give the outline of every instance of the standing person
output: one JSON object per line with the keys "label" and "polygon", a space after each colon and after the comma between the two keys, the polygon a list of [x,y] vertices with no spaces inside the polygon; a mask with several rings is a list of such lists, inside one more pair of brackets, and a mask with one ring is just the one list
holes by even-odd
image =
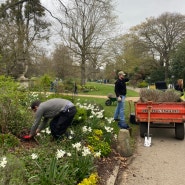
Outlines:
{"label": "standing person", "polygon": [[129,128],[128,124],[127,123],[126,125],[124,112],[125,108],[125,97],[127,92],[126,89],[126,82],[130,81],[129,80],[129,79],[125,77],[125,73],[122,71],[121,70],[118,74],[118,78],[116,82],[115,83],[115,93],[118,101],[116,109],[114,115],[114,120],[119,121],[118,124],[119,127],[124,129],[128,129]]}
{"label": "standing person", "polygon": [[77,85],[75,81],[74,86],[74,94],[78,94],[77,89]]}
{"label": "standing person", "polygon": [[183,79],[179,79],[178,78],[177,83],[175,86],[175,90],[182,92],[181,93],[181,97],[183,94]]}
{"label": "standing person", "polygon": [[[76,108],[72,102],[66,99],[54,98],[41,103],[40,101],[35,101],[31,104],[31,108],[35,113],[35,120],[31,129],[29,137],[31,138],[32,137],[38,133],[47,126],[49,119],[51,119],[50,124],[51,133],[54,139],[58,139],[62,136],[61,135],[65,133],[67,129],[71,124],[74,117],[76,113]],[[43,116],[43,120],[41,123],[41,120]]]}

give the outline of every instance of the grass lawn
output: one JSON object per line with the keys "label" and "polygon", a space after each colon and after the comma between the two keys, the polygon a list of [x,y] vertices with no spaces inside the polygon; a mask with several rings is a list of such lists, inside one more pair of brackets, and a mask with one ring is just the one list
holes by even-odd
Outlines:
{"label": "grass lawn", "polygon": [[[88,92],[79,92],[79,94],[95,95],[101,95],[106,96],[111,93],[112,94],[114,94],[114,84],[103,84],[95,82],[89,82],[85,85],[88,87],[93,89]],[[139,96],[138,92],[131,90],[130,91],[127,87],[127,97],[137,97]]]}

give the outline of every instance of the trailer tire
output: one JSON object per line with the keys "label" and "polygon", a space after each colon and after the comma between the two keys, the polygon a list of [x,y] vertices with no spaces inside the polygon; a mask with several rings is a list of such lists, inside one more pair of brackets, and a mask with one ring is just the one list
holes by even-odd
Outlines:
{"label": "trailer tire", "polygon": [[106,99],[105,105],[110,106],[112,103],[110,99],[108,99],[107,101]]}
{"label": "trailer tire", "polygon": [[175,137],[178,139],[183,140],[184,138],[184,123],[176,123],[175,126]]}
{"label": "trailer tire", "polygon": [[147,122],[141,122],[139,123],[140,125],[140,137],[144,138],[144,137],[147,132],[147,128],[148,130],[147,125],[148,127]]}

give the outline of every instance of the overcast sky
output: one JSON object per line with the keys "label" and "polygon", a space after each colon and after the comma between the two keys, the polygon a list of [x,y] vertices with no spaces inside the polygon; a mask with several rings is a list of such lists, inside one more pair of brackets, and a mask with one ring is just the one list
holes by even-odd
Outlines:
{"label": "overcast sky", "polygon": [[[126,33],[130,27],[137,25],[147,20],[145,19],[151,17],[157,17],[166,12],[176,13],[180,13],[185,15],[185,0],[112,0],[115,2],[116,6],[116,14],[117,14],[119,18],[119,22],[120,22],[122,26],[120,27],[123,28],[119,30],[119,34],[122,33]],[[56,1],[52,0],[41,0],[44,6],[51,10],[53,6],[54,7],[56,8]]]}
{"label": "overcast sky", "polygon": [[154,17],[158,17],[160,15],[165,12],[178,13],[184,14],[185,16],[185,0],[116,0],[117,8],[117,14],[119,17],[119,22],[120,20],[123,25],[123,28],[126,30],[132,26],[134,26],[143,22],[148,18],[152,16]]}
{"label": "overcast sky", "polygon": [[[125,31],[129,29],[132,26],[139,24],[144,21],[148,18],[152,16],[157,17],[163,13],[168,12],[178,13],[185,14],[185,0],[113,0],[116,4],[116,13],[119,17],[119,22],[121,22]],[[50,0],[42,0],[40,1],[50,9],[54,5],[56,1]]]}

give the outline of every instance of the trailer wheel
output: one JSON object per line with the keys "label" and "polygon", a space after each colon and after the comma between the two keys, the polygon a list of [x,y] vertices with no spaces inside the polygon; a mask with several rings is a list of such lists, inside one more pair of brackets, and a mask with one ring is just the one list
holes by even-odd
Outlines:
{"label": "trailer wheel", "polygon": [[184,138],[184,123],[176,123],[175,126],[175,137],[178,139],[183,140]]}
{"label": "trailer wheel", "polygon": [[112,103],[110,99],[108,99],[107,101],[106,99],[105,105],[110,106]]}
{"label": "trailer wheel", "polygon": [[147,128],[148,130],[147,125],[148,127],[147,123],[148,122],[140,122],[140,137],[144,138],[144,137],[147,132]]}

